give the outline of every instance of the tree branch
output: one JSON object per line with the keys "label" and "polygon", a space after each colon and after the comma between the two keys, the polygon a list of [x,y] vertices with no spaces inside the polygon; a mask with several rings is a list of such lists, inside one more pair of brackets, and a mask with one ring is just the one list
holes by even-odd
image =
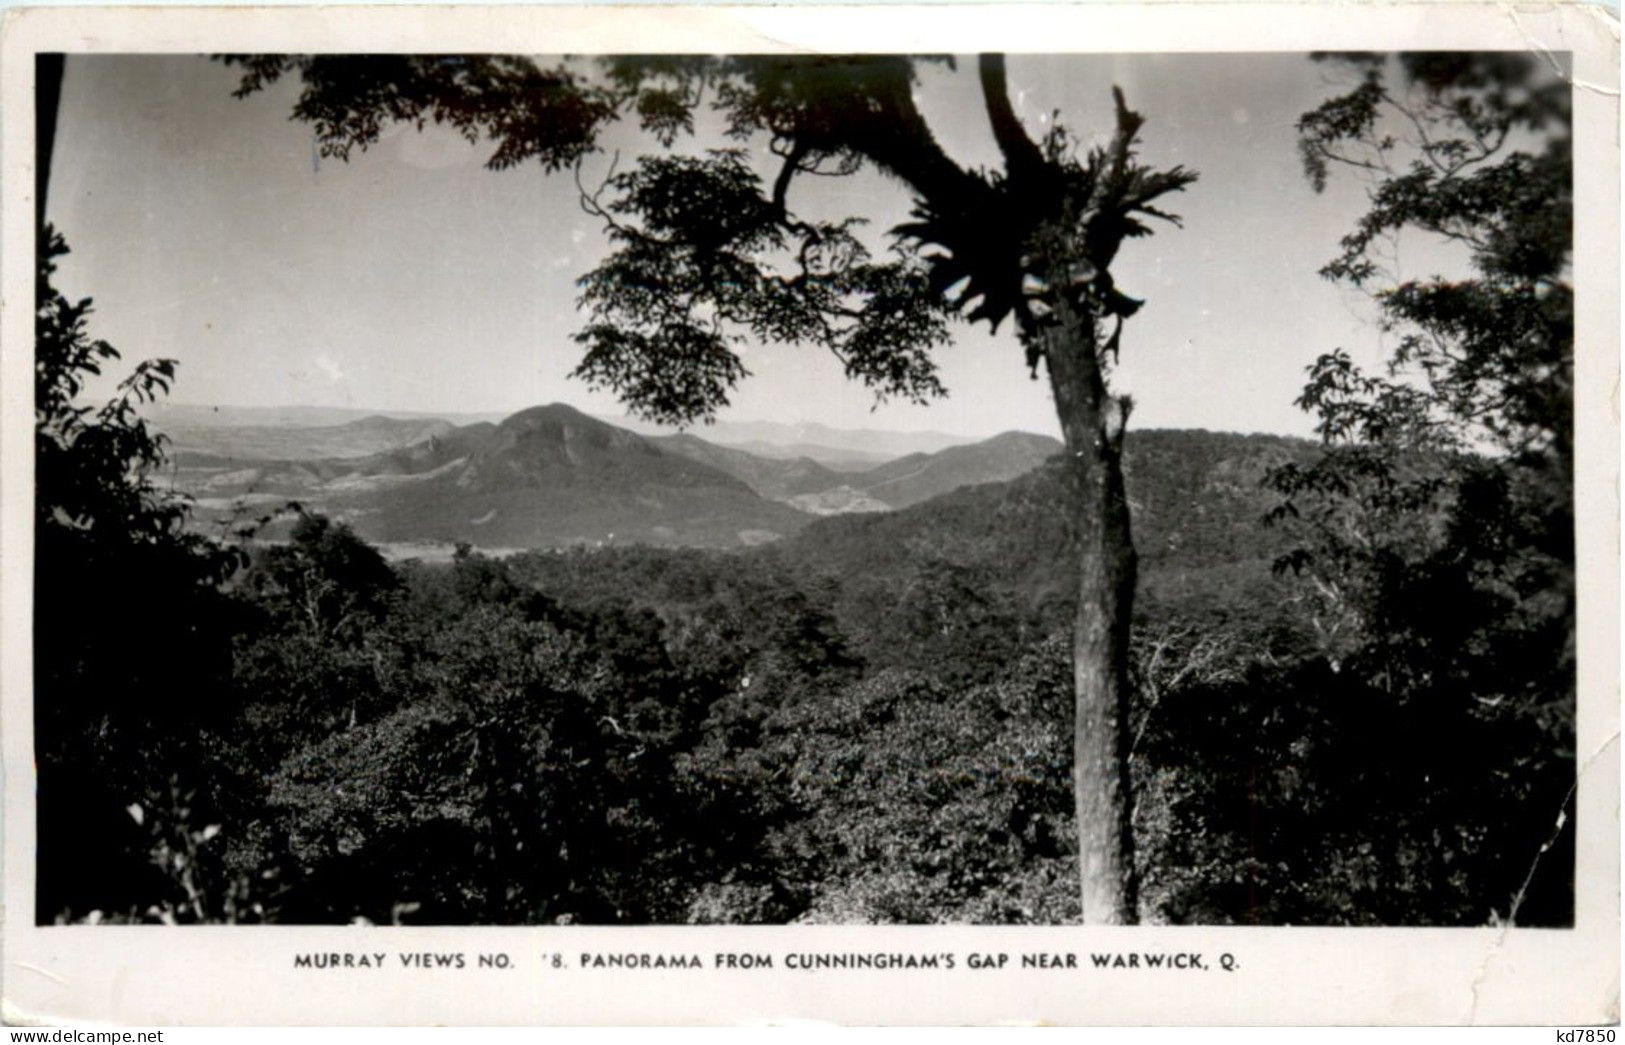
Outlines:
{"label": "tree branch", "polygon": [[797,139],[785,155],[782,167],[774,182],[771,199],[781,215],[788,215],[787,194],[789,185],[803,160],[811,150],[804,141]]}
{"label": "tree branch", "polygon": [[1112,92],[1116,117],[1116,130],[1109,150],[1110,164],[1106,177],[1107,184],[1115,187],[1120,185],[1126,174],[1137,136],[1144,122],[1143,116],[1127,108],[1124,95],[1120,87],[1113,85]]}
{"label": "tree branch", "polygon": [[855,106],[841,113],[845,130],[831,150],[846,149],[864,157],[885,172],[905,182],[921,197],[943,211],[971,212],[988,199],[991,190],[984,180],[962,168],[944,152],[913,100],[911,86],[912,64],[903,58],[882,70],[877,67],[866,75],[865,105]]}
{"label": "tree branch", "polygon": [[1007,174],[1013,179],[1020,179],[1043,168],[1045,162],[1042,152],[1029,136],[1010,104],[1004,55],[995,53],[985,53],[979,56],[979,73],[987,113],[995,140],[1005,158]]}

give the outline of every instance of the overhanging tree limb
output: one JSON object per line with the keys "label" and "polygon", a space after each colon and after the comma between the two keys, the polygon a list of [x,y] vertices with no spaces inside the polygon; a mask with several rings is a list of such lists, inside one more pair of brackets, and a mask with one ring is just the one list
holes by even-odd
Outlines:
{"label": "overhanging tree limb", "polygon": [[[1141,305],[1116,289],[1109,268],[1125,238],[1149,234],[1140,217],[1173,218],[1152,203],[1195,180],[1184,168],[1156,171],[1135,161],[1134,148],[1143,120],[1113,88],[1116,125],[1110,145],[1078,156],[1058,130],[1035,144],[1012,109],[1003,57],[978,59],[984,106],[1006,166],[1002,175],[970,170],[948,157],[915,102],[917,59],[899,55],[793,56],[609,58],[599,65],[612,82],[606,89],[564,67],[544,71],[531,60],[484,56],[359,58],[244,57],[246,94],[291,71],[305,82],[294,115],[313,123],[334,154],[375,141],[385,122],[442,122],[495,143],[494,168],[532,159],[553,170],[595,149],[602,128],[633,113],[664,147],[693,128],[694,84],[702,79],[736,142],[764,136],[782,163],[767,186],[741,150],[711,150],[703,156],[647,155],[583,203],[604,218],[614,252],[580,281],[584,356],[574,375],[613,392],[644,417],[679,423],[712,418],[745,375],[738,349],[745,343],[820,342],[877,395],[923,401],[943,394],[933,350],[946,341],[949,316],[997,327],[1013,313],[1029,364],[1045,358],[1063,432],[1079,553],[1074,647],[1075,763],[1082,917],[1091,922],[1134,921],[1136,885],[1127,797],[1127,650],[1136,571],[1120,457],[1129,404],[1106,390],[1106,367],[1115,360],[1121,321]],[[833,158],[838,173],[853,173],[865,162],[908,187],[912,218],[891,230],[892,250],[880,260],[852,232],[859,220],[807,221],[789,211],[791,184]]]}
{"label": "overhanging tree limb", "polygon": [[1012,107],[1009,98],[1004,55],[995,53],[979,55],[979,72],[986,110],[995,140],[1005,159],[1007,175],[1013,179],[1024,179],[1035,175],[1044,168],[1045,158],[1037,144],[1029,137]]}

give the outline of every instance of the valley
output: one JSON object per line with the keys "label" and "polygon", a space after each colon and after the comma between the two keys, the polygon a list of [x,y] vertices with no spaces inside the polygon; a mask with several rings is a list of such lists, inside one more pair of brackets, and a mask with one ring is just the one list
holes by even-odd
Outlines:
{"label": "valley", "polygon": [[[740,550],[756,548],[824,577],[859,602],[923,569],[954,573],[979,590],[998,590],[1045,618],[1071,598],[1066,559],[1070,539],[1056,439],[1014,430],[989,439],[897,454],[862,469],[844,469],[795,451],[813,438],[838,447],[856,441],[852,434],[819,426],[763,425],[720,430],[723,435],[776,439],[774,456],[688,434],[642,434],[557,403],[490,420],[365,415],[348,418],[289,410],[279,424],[260,414],[226,413],[223,424],[192,423],[176,427],[168,482],[194,498],[193,527],[222,535],[247,526],[256,540],[281,541],[292,526],[289,503],[342,520],[393,561],[445,562],[461,544],[498,558],[529,551],[630,548]],[[1274,503],[1261,482],[1271,466],[1313,459],[1314,445],[1287,437],[1147,429],[1128,435],[1125,470],[1141,566],[1140,605],[1193,613],[1275,599],[1271,564],[1286,546],[1261,520]],[[921,444],[907,433],[859,433],[895,450]]]}
{"label": "valley", "polygon": [[[297,408],[277,414],[236,409],[212,416],[199,408],[157,421],[174,451],[163,481],[195,499],[194,526],[207,532],[252,526],[291,501],[341,520],[397,558],[440,558],[462,542],[492,553],[531,548],[636,544],[720,548],[757,546],[795,534],[819,516],[900,509],[968,485],[1013,480],[1061,449],[1058,440],[1014,431],[981,442],[946,445],[941,434],[850,432],[818,426],[735,426],[771,452],[754,452],[688,434],[640,434],[559,403],[524,410],[499,420],[454,424],[445,418],[368,415],[333,424],[333,415]],[[895,450],[939,445],[890,457],[851,445],[864,438]],[[255,531],[273,540],[286,523],[281,520]]]}

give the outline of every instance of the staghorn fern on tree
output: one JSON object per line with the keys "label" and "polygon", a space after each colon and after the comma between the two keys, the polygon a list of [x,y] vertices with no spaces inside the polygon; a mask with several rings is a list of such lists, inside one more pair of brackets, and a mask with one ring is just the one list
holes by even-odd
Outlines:
{"label": "staghorn fern on tree", "polygon": [[[1124,239],[1148,234],[1147,218],[1174,220],[1155,202],[1195,180],[1187,169],[1150,169],[1134,157],[1142,119],[1114,89],[1115,125],[1106,145],[1079,155],[1062,133],[1035,142],[1011,107],[1003,55],[988,54],[976,63],[986,114],[1004,169],[990,172],[963,167],[944,152],[914,99],[918,64],[952,60],[903,56],[616,57],[551,65],[509,56],[225,56],[244,71],[237,95],[248,96],[287,76],[301,81],[292,116],[313,125],[324,153],[340,157],[375,143],[386,126],[444,124],[493,148],[487,166],[500,171],[529,161],[558,172],[598,149],[601,131],[616,121],[635,122],[663,151],[696,132],[695,113],[711,108],[734,143],[763,143],[780,164],[769,185],[734,148],[694,155],[648,154],[581,200],[604,223],[613,252],[581,280],[585,354],[575,376],[615,393],[638,415],[671,423],[711,420],[746,374],[739,349],[749,342],[820,344],[874,394],[921,401],[944,394],[933,357],[951,317],[996,327],[1013,315],[1028,367],[1046,366],[1069,453],[1071,509],[1079,537],[1074,658],[1076,696],[1075,777],[1084,919],[1125,923],[1138,917],[1127,792],[1128,636],[1135,582],[1135,559],[1121,469],[1122,441],[1131,403],[1108,392],[1107,375],[1120,347],[1121,322],[1140,306],[1116,287],[1109,270]],[[891,230],[889,254],[879,258],[855,235],[856,220],[804,221],[790,207],[791,184],[814,175],[851,175],[866,166],[902,184],[914,200],[914,219]]]}

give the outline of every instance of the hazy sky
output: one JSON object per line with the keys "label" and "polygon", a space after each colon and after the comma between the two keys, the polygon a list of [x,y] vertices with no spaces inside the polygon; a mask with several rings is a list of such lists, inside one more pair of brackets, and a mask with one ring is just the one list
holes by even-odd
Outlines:
{"label": "hazy sky", "polygon": [[[574,279],[602,257],[600,227],[578,207],[573,180],[532,167],[495,174],[481,167],[490,150],[439,132],[399,131],[347,164],[315,157],[310,128],[290,121],[291,84],[241,102],[230,97],[237,74],[201,57],[73,56],[67,65],[49,212],[73,249],[59,280],[67,294],[95,296],[94,332],[134,359],[163,355],[181,360],[175,401],[206,404],[342,406],[397,410],[506,411],[555,400],[614,415],[619,404],[567,377],[578,359]],[[1340,345],[1369,360],[1379,351],[1369,302],[1316,276],[1363,207],[1363,187],[1345,179],[1316,197],[1299,171],[1293,128],[1297,115],[1328,95],[1327,71],[1300,55],[1229,54],[1216,56],[1012,57],[1009,78],[1019,112],[1036,135],[1053,110],[1084,136],[1109,131],[1113,82],[1147,118],[1141,155],[1157,165],[1181,163],[1200,171],[1200,182],[1167,202],[1185,224],[1127,244],[1116,268],[1119,287],[1148,303],[1127,325],[1115,387],[1135,395],[1135,426],[1308,433],[1309,422],[1292,404],[1311,359]],[[1057,431],[1046,384],[1029,379],[1012,331],[959,326],[940,363],[951,397],[926,407],[874,404],[867,391],[844,380],[834,357],[815,347],[753,346],[744,356],[752,372],[724,417],[990,434],[1009,429]],[[996,164],[971,62],[923,77],[919,102],[949,153],[969,164]],[[902,218],[908,199],[897,184],[868,173],[852,179],[803,178],[792,192],[791,209],[813,216],[858,210],[884,229]],[[605,140],[626,157],[653,146],[629,128]],[[601,178],[608,161],[600,157],[586,171]]]}

